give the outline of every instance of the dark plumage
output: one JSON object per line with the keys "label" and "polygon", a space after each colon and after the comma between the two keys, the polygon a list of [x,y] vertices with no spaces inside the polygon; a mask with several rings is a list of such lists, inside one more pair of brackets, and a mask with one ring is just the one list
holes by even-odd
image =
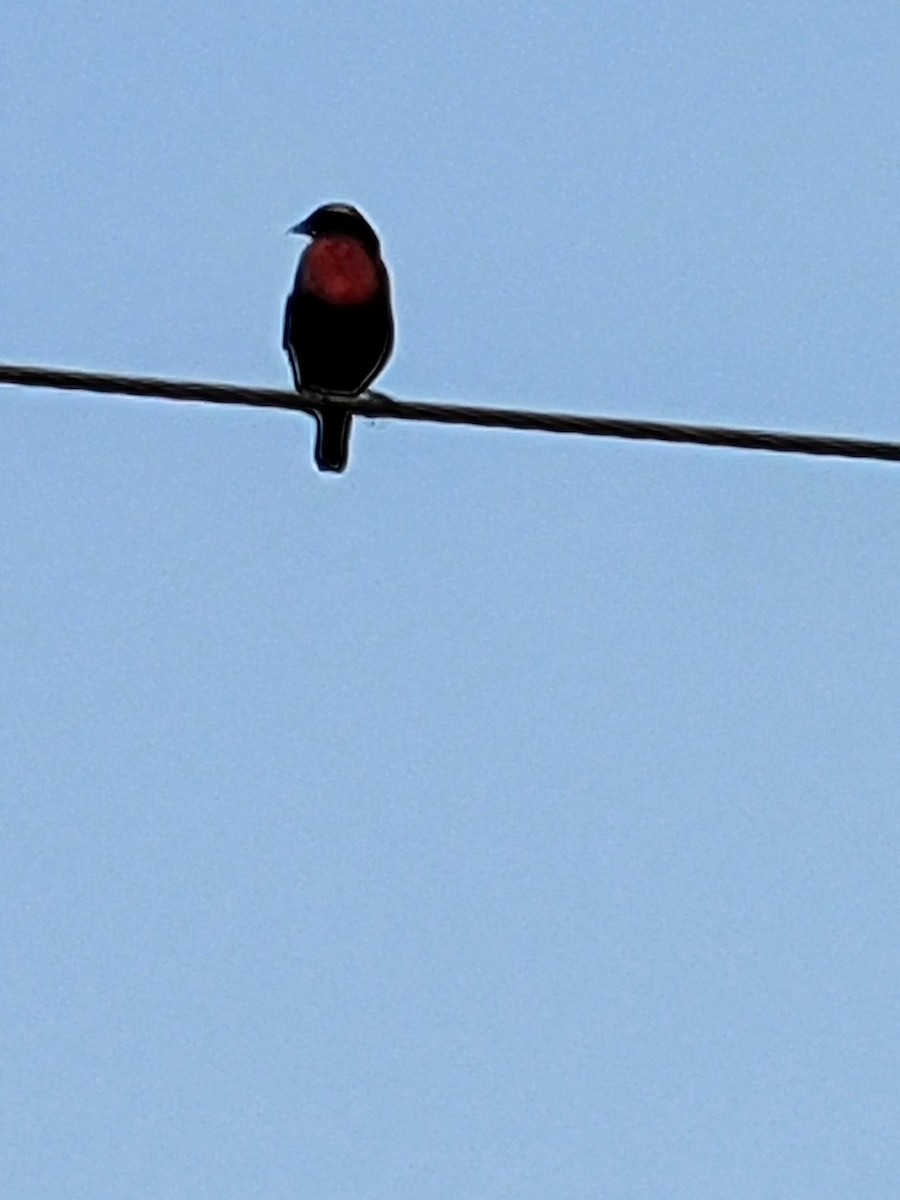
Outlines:
{"label": "dark plumage", "polygon": [[[360,211],[347,204],[326,204],[289,231],[312,238],[299,261],[293,289],[287,300],[283,337],[296,389],[354,396],[364,391],[386,364],[392,350],[394,335],[389,276],[381,257],[378,235]],[[347,466],[352,415],[329,408],[314,411],[317,427],[315,458],[318,469],[341,472]]]}

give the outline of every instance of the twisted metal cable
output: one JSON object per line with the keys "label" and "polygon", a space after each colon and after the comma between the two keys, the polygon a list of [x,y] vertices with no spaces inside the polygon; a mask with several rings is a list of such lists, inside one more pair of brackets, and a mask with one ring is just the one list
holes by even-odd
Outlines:
{"label": "twisted metal cable", "polygon": [[231,404],[310,412],[326,403],[343,407],[360,416],[589,436],[642,440],[787,453],[900,462],[900,442],[642,420],[398,400],[374,390],[357,397],[327,396],[229,384],[216,384],[0,364],[0,384],[202,403]]}

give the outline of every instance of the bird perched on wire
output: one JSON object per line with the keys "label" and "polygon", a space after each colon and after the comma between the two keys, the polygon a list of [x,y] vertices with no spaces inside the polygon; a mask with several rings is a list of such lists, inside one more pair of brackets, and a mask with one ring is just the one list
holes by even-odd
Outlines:
{"label": "bird perched on wire", "polygon": [[[322,206],[288,232],[308,236],[311,240],[300,257],[293,289],[286,303],[283,340],[297,390],[356,397],[366,389],[384,367],[393,349],[394,332],[389,277],[381,255],[378,234],[359,210],[349,204],[333,203]],[[352,414],[336,405],[314,410],[317,427],[315,461],[320,470],[342,472],[347,465]]]}

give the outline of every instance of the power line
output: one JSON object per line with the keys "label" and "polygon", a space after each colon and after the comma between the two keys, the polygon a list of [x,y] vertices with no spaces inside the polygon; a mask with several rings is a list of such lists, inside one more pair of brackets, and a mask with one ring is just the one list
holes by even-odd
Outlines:
{"label": "power line", "polygon": [[362,416],[495,428],[736,448],[741,449],[896,462],[900,461],[900,442],[628,419],[397,400],[374,390],[357,397],[330,396],[227,384],[169,380],[0,364],[0,384],[202,403],[230,404],[310,412],[328,402]]}

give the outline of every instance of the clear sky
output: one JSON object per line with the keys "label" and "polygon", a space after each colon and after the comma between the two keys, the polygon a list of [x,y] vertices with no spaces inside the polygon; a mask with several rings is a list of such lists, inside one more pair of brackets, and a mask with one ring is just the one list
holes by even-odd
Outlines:
{"label": "clear sky", "polygon": [[[895,1200],[900,1188],[900,467],[420,425],[357,423],[347,475],[316,474],[306,416],[0,389],[0,1174],[4,1196],[56,1200],[296,1200],[847,1200]],[[4,12],[0,112],[0,360],[286,387],[279,320],[301,244],[283,231],[326,199],[357,202],[378,226],[395,283],[400,342],[382,386],[396,396],[900,438],[900,8],[894,3],[346,3],[13,0]]]}

